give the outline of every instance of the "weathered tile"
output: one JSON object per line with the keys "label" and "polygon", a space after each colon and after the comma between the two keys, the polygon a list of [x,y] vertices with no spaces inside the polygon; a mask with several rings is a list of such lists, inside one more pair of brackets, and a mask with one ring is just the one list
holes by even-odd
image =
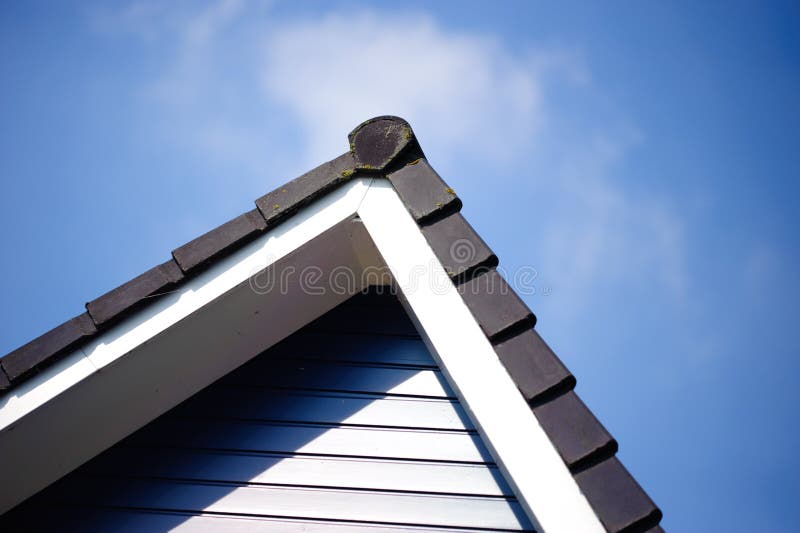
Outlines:
{"label": "weathered tile", "polygon": [[421,158],[386,176],[410,213],[418,223],[423,224],[442,214],[460,211],[462,204],[454,190],[447,185],[428,163],[425,159]]}
{"label": "weathered tile", "polygon": [[96,327],[87,312],[67,321],[23,346],[8,354],[0,360],[2,367],[9,379],[13,383],[35,368],[45,363],[49,364],[83,339],[96,333]]}
{"label": "weathered tile", "polygon": [[233,219],[180,247],[172,252],[173,257],[183,272],[187,273],[196,268],[225,253],[235,246],[243,244],[264,231],[266,227],[266,222],[258,210],[255,209]]}
{"label": "weathered tile", "polygon": [[355,173],[355,165],[352,153],[348,152],[317,167],[277,188],[256,200],[257,207],[267,222],[270,227],[293,213],[298,209],[353,177]]}
{"label": "weathered tile", "polygon": [[119,316],[126,311],[130,310],[147,298],[157,293],[168,290],[175,284],[181,281],[183,277],[183,273],[175,261],[170,260],[149,270],[143,274],[133,279],[86,304],[86,308],[96,325],[101,325]]}

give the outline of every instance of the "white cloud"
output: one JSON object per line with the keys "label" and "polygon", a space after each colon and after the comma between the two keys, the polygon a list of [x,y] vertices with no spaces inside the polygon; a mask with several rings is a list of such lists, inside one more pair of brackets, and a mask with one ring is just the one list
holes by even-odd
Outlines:
{"label": "white cloud", "polygon": [[562,168],[549,169],[555,184],[545,193],[555,199],[555,207],[548,211],[541,228],[538,254],[547,265],[542,275],[553,285],[553,309],[569,315],[598,304],[593,298],[613,286],[620,297],[641,283],[649,284],[651,293],[664,293],[672,303],[683,304],[687,296],[688,280],[685,237],[682,219],[664,199],[642,193],[632,193],[612,178],[623,160],[642,140],[638,130],[607,131],[598,138],[566,146],[560,156],[568,161]]}
{"label": "white cloud", "polygon": [[[459,163],[464,156],[483,160],[486,167],[534,167],[530,181],[513,172],[496,177],[530,197],[532,188],[545,189],[550,207],[537,232],[536,256],[545,257],[549,270],[540,273],[555,282],[554,298],[560,294],[563,309],[579,309],[599,278],[612,283],[644,279],[679,297],[686,293],[685,243],[681,220],[664,200],[633,193],[612,178],[618,165],[643,138],[635,127],[619,127],[624,121],[582,117],[577,123],[563,102],[557,107],[549,97],[554,77],[579,89],[573,97],[585,104],[597,90],[578,50],[530,46],[527,50],[511,50],[499,37],[452,30],[425,14],[372,11],[278,20],[262,5],[227,0],[198,7],[194,4],[134,3],[114,16],[96,17],[105,32],[113,35],[113,25],[163,49],[163,68],[155,79],[145,80],[140,92],[153,104],[153,134],[177,145],[192,157],[236,168],[246,167],[252,175],[262,176],[276,167],[274,159],[287,152],[303,152],[302,161],[295,161],[298,171],[340,154],[346,147],[345,134],[361,120],[380,114],[397,114],[409,120],[438,168],[457,169],[461,175],[449,178],[457,188],[476,175]],[[270,139],[285,143],[285,130],[300,132],[301,149],[282,147],[270,151]],[[532,218],[536,214],[520,211],[518,216]],[[592,131],[582,131],[589,121]]]}
{"label": "white cloud", "polygon": [[[319,20],[287,23],[268,37],[264,81],[269,97],[292,109],[303,123],[310,163],[333,157],[342,150],[342,133],[355,126],[354,119],[393,113],[408,118],[437,163],[454,159],[475,152],[494,163],[507,162],[518,168],[530,165],[530,154],[541,151],[539,138],[554,135],[545,119],[558,120],[559,110],[547,109],[547,82],[555,74],[591,92],[590,76],[575,50],[533,48],[516,55],[495,38],[453,32],[443,28],[427,16],[368,12],[353,16],[330,15]],[[630,283],[649,277],[680,300],[685,293],[684,241],[680,220],[662,200],[630,194],[609,178],[616,166],[642,139],[636,128],[608,125],[592,136],[574,135],[566,145],[547,144],[555,153],[542,159],[560,168],[541,168],[538,176],[551,176],[550,196],[558,198],[564,208],[551,211],[537,255],[546,256],[556,272],[554,281],[573,295],[561,294],[565,307],[578,309],[600,277]],[[522,176],[516,173],[516,189],[526,195]]]}
{"label": "white cloud", "polygon": [[96,31],[112,36],[121,32],[132,34],[148,42],[153,42],[161,39],[166,35],[177,38],[187,44],[207,42],[228,21],[237,16],[246,6],[242,0],[224,0],[203,3],[183,1],[164,2],[157,0],[140,0],[123,5],[111,7],[105,3],[89,8],[88,15],[91,23]]}
{"label": "white cloud", "polygon": [[342,151],[342,134],[356,126],[353,120],[386,114],[400,115],[409,120],[429,151],[442,157],[473,149],[478,137],[486,157],[505,158],[512,151],[528,144],[535,129],[541,100],[539,84],[531,68],[495,39],[445,30],[427,15],[363,12],[344,16],[332,14],[318,20],[283,24],[267,38],[263,81],[269,96],[294,111],[303,123],[307,138],[310,159],[316,161],[331,157]]}

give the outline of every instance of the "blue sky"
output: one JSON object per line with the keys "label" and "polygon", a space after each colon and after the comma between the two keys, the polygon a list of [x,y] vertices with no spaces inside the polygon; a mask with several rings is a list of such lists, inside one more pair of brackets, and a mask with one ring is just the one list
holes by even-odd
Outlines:
{"label": "blue sky", "polygon": [[620,457],[665,512],[664,526],[673,531],[789,531],[797,528],[800,485],[797,376],[800,371],[797,319],[800,84],[800,9],[790,3],[519,3],[405,2],[401,4],[348,2],[187,4],[142,1],[129,3],[4,3],[0,8],[0,163],[0,239],[4,259],[0,265],[0,352],[6,353],[82,310],[84,303],[167,258],[172,249],[245,210],[264,192],[347,149],[346,133],[366,117],[395,113],[410,120],[433,165],[462,196],[466,216],[495,250],[507,271],[530,265],[538,272],[536,293],[525,297],[540,319],[538,329],[578,377],[578,392],[621,443]]}

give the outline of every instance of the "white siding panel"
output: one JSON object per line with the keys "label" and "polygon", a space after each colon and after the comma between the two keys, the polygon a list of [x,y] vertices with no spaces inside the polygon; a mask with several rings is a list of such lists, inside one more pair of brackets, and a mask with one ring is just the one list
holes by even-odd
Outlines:
{"label": "white siding panel", "polygon": [[462,432],[410,430],[382,428],[336,427],[281,423],[264,423],[245,421],[189,419],[163,419],[154,424],[145,431],[130,438],[131,443],[197,448],[268,452],[294,452],[304,454],[343,455],[349,456],[468,462],[484,462],[493,460],[477,434]]}
{"label": "white siding panel", "polygon": [[67,510],[61,519],[59,530],[65,531],[74,530],[97,532],[133,533],[169,531],[181,533],[371,533],[475,533],[476,529],[424,527],[418,526],[389,525],[376,523],[363,523],[275,518],[265,520],[260,517],[252,517],[145,511],[131,511],[123,509],[96,509],[79,508],[79,511]]}
{"label": "white siding panel", "polygon": [[325,333],[315,332],[305,334],[277,347],[270,357],[287,357],[295,359],[304,359],[385,364],[426,366],[435,369],[436,364],[421,339],[400,338],[366,333],[358,335],[340,335],[330,332]]}
{"label": "white siding panel", "polygon": [[197,480],[212,480],[228,482],[302,486],[345,487],[361,489],[396,490],[496,496],[510,495],[511,491],[495,467],[478,464],[470,464],[364,459],[343,457],[287,456],[276,455],[167,449],[148,450],[143,461],[142,450],[137,448],[118,448],[95,463],[89,473],[100,474],[111,471],[118,475]]}
{"label": "white siding panel", "polygon": [[247,365],[246,371],[237,371],[220,380],[220,383],[230,386],[252,386],[309,389],[371,393],[382,392],[389,395],[399,395],[422,396],[438,398],[455,398],[438,370],[411,368],[400,368],[391,366],[365,365],[309,360],[276,360],[271,364]]}
{"label": "white siding panel", "polygon": [[234,487],[228,484],[183,482],[137,479],[113,479],[101,484],[88,485],[82,490],[73,490],[65,497],[71,503],[125,507],[253,515],[315,518],[425,525],[524,530],[526,521],[518,504],[505,499],[473,496],[441,495],[287,487],[255,486]]}
{"label": "white siding panel", "polygon": [[304,393],[247,388],[217,388],[212,393],[190,400],[176,410],[176,415],[203,413],[203,416],[228,418],[251,419],[270,421],[297,421],[318,423],[447,429],[473,429],[472,425],[458,402],[444,399],[388,398],[378,396],[337,393],[308,392]]}

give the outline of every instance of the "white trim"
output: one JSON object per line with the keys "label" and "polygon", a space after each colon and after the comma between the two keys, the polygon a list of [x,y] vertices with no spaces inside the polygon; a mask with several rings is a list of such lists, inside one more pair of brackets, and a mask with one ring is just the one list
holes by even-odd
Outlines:
{"label": "white trim", "polygon": [[66,390],[191,314],[331,227],[354,214],[367,191],[371,180],[358,179],[330,193],[314,203],[313,209],[302,210],[285,222],[214,265],[182,286],[177,292],[162,297],[109,330],[99,335],[87,345],[67,356],[63,360],[0,396],[0,432]]}
{"label": "white trim", "polygon": [[358,211],[377,248],[401,289],[408,309],[419,325],[434,356],[461,400],[501,469],[528,513],[541,529],[548,532],[600,532],[604,529],[544,431],[541,427],[454,286],[440,282],[448,277],[416,224],[389,183],[382,181],[372,184]]}
{"label": "white trim", "polygon": [[[219,262],[185,284],[176,293],[165,295],[100,335],[90,343],[0,397],[0,470],[5,490],[0,491],[0,514],[16,505],[278,341],[347,299],[350,295],[331,291],[315,296],[302,291],[295,280],[288,290],[262,295],[252,289],[247,281],[273,263],[279,265],[291,252],[299,252],[307,262],[328,269],[344,265],[356,271],[377,260],[372,243],[360,223],[353,227],[351,221],[372,180],[356,179],[302,209],[290,219]],[[264,328],[266,318],[272,327]],[[324,233],[326,238],[313,240]]]}

